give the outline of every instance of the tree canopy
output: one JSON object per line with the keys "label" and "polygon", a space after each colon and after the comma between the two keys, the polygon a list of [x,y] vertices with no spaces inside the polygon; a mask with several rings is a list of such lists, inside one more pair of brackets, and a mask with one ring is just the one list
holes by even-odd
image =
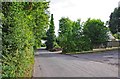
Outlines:
{"label": "tree canopy", "polygon": [[[72,24],[73,22],[68,18],[64,18],[64,17],[60,19],[59,22],[59,35],[60,45],[63,49],[63,52],[67,52],[71,50],[71,43],[73,43],[73,41],[71,41],[72,28]],[[70,47],[69,48],[69,46],[70,46]]]}
{"label": "tree canopy", "polygon": [[73,21],[68,18],[64,18],[64,17],[60,19],[59,22],[59,42],[61,43],[59,43],[63,50],[63,53],[73,52],[77,52],[85,50],[90,50],[91,48],[90,49],[91,46],[90,41],[87,37],[83,35],[82,26],[79,19],[77,21]]}
{"label": "tree canopy", "polygon": [[112,12],[110,16],[109,25],[110,30],[113,34],[117,34],[115,33],[120,32],[120,7],[116,8],[115,8],[113,12]]}
{"label": "tree canopy", "polygon": [[107,41],[108,39],[108,35],[107,34],[108,30],[106,26],[104,26],[104,22],[103,22],[99,19],[90,19],[90,18],[85,22],[83,31],[85,36],[87,36],[90,40],[92,44],[92,46],[95,46]]}
{"label": "tree canopy", "polygon": [[108,34],[107,36],[108,28],[104,26],[104,22],[103,22],[99,19],[90,19],[90,18],[85,22],[83,23],[82,24],[80,19],[76,20],[78,21],[73,21],[68,18],[64,18],[64,17],[60,19],[59,22],[59,42],[61,43],[59,43],[63,50],[63,53],[72,52],[77,52],[89,50],[92,50],[94,46],[98,46],[103,43],[107,41],[108,39]]}

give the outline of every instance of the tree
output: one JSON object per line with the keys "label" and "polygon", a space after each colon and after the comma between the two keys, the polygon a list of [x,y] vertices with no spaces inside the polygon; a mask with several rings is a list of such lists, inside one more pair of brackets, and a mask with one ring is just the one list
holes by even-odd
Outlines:
{"label": "tree", "polygon": [[107,33],[108,31],[106,27],[104,26],[104,22],[103,22],[99,19],[90,19],[90,18],[85,22],[83,31],[84,35],[88,37],[90,40],[92,44],[92,46],[97,46],[106,41],[107,41],[108,37]]}
{"label": "tree", "polygon": [[113,34],[117,34],[115,33],[120,32],[120,7],[116,8],[115,8],[113,12],[112,12],[110,16],[109,25],[110,30]]}
{"label": "tree", "polygon": [[[74,44],[73,40],[70,39],[72,39],[71,35],[72,37],[72,27],[73,21],[72,21],[68,18],[66,18],[62,17],[59,21],[59,43],[60,41],[59,45],[62,47],[63,51],[61,51],[65,53],[71,51],[72,50],[72,46]],[[72,44],[72,45],[71,45],[71,44]]]}
{"label": "tree", "polygon": [[51,17],[50,26],[46,34],[47,35],[46,48],[48,50],[52,50],[54,47],[55,38],[55,34],[53,33],[55,33],[54,28],[55,30],[54,21],[53,14],[51,14]]}
{"label": "tree", "polygon": [[83,35],[82,26],[80,23],[80,22],[79,18],[77,21],[73,21],[68,18],[61,18],[59,21],[59,42],[61,43],[59,43],[63,50],[62,52],[64,53],[73,52],[79,52],[85,50],[90,50],[90,44],[91,46],[90,41],[86,36]]}
{"label": "tree", "polygon": [[82,30],[83,26],[80,21],[80,19],[77,20],[77,21],[73,23],[72,36],[73,39],[75,44],[74,51],[79,52],[84,51],[91,50],[91,44],[90,39],[83,34],[83,28]]}

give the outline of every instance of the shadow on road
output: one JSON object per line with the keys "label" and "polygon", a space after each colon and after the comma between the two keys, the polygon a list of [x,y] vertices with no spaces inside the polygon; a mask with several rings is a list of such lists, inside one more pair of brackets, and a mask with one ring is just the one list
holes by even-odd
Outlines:
{"label": "shadow on road", "polygon": [[118,65],[118,51],[117,50],[104,52],[100,53],[96,53],[84,54],[78,54],[70,55],[60,54],[61,52],[62,51],[52,52],[45,50],[45,48],[40,48],[42,49],[37,49],[36,53],[35,54],[36,59],[37,58],[41,57],[42,58],[51,58],[51,57],[63,59],[67,60],[71,60],[86,61],[91,61],[105,63],[113,65]]}
{"label": "shadow on road", "polygon": [[44,48],[39,48],[41,49],[37,49],[35,55],[35,57],[60,57],[64,55],[61,55],[61,52],[63,51],[59,51],[51,52],[49,51]]}

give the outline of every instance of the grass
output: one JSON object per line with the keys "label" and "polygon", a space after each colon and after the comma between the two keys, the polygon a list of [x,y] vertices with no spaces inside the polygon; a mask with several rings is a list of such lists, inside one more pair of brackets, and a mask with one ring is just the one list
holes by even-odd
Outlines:
{"label": "grass", "polygon": [[107,51],[118,50],[119,52],[120,48],[120,47],[113,47],[111,48],[103,48],[95,49],[88,51],[77,52],[67,53],[65,54],[83,54],[94,53],[98,53]]}

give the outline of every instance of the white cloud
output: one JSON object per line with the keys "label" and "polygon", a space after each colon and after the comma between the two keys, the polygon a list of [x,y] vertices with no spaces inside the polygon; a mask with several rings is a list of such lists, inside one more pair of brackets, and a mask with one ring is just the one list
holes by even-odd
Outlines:
{"label": "white cloud", "polygon": [[114,9],[114,8],[118,6],[118,4],[119,0],[51,0],[50,7],[50,13],[54,14],[54,20],[56,28],[56,33],[57,35],[57,31],[59,27],[59,19],[62,17],[68,17],[73,20],[75,20],[79,18],[80,18],[84,21],[88,19],[87,18],[91,17],[92,18],[96,18],[100,19],[105,22],[105,21],[109,20],[109,17],[111,13]]}

